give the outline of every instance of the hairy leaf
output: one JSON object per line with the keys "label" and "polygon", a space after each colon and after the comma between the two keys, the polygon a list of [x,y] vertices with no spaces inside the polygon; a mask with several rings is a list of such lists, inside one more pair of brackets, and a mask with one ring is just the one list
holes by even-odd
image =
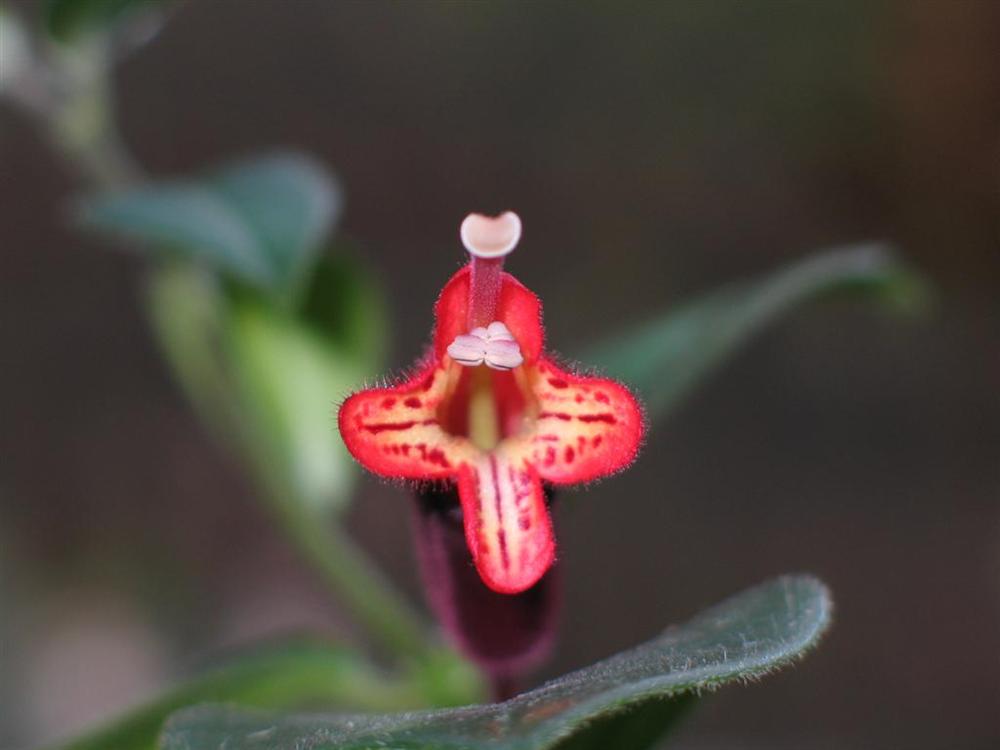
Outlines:
{"label": "hairy leaf", "polygon": [[[798,658],[816,643],[830,621],[831,603],[825,586],[809,576],[779,578],[732,598],[643,645],[553,681],[504,703],[444,710],[382,715],[288,715],[250,712],[225,707],[209,706],[185,710],[172,717],[164,731],[161,747],[167,750],[280,750],[297,746],[314,750],[366,750],[377,747],[434,750],[544,750],[558,747],[581,748],[598,746],[572,743],[582,733],[598,740],[604,723],[617,722],[616,750],[635,750],[648,746],[657,733],[648,727],[637,730],[633,744],[628,738],[626,711],[646,723],[650,701],[669,701],[685,693],[756,678]],[[664,713],[664,725],[673,720],[672,711]]]}

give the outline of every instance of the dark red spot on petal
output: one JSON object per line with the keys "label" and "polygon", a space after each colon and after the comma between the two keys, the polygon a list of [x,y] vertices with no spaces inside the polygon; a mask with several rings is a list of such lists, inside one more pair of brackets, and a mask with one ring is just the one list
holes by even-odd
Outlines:
{"label": "dark red spot on petal", "polygon": [[504,569],[509,569],[510,563],[506,540],[506,532],[502,528],[499,532],[497,537],[501,554],[501,559]]}
{"label": "dark red spot on petal", "polygon": [[381,404],[382,408],[389,409],[393,407],[396,403],[396,399],[391,397],[383,399]]}
{"label": "dark red spot on petal", "polygon": [[606,393],[599,391],[595,393],[594,397],[596,401],[607,404],[610,404],[610,399]]}
{"label": "dark red spot on petal", "polygon": [[434,382],[436,374],[436,370],[430,370],[423,378],[421,381],[416,384],[416,389],[422,391],[426,391],[431,388]]}
{"label": "dark red spot on petal", "polygon": [[575,451],[572,446],[566,446],[564,455],[564,459],[566,463],[572,463],[575,458]]}
{"label": "dark red spot on petal", "polygon": [[421,400],[415,397],[407,397],[404,402],[405,406],[412,408],[421,408],[422,404]]}
{"label": "dark red spot on petal", "polygon": [[390,422],[375,424],[362,425],[363,429],[373,434],[377,434],[385,431],[402,430],[406,430],[413,427],[418,423],[415,421],[406,421],[404,422]]}
{"label": "dark red spot on petal", "polygon": [[437,423],[436,419],[426,419],[418,421],[413,420],[398,422],[390,422],[371,424],[361,424],[360,429],[376,434],[387,431],[400,431],[407,430],[417,425],[428,425]]}
{"label": "dark red spot on petal", "polygon": [[596,448],[600,446],[603,441],[603,436],[599,435],[598,435],[593,438],[592,442],[594,447]]}
{"label": "dark red spot on petal", "polygon": [[616,424],[617,420],[611,413],[603,413],[601,414],[596,414],[580,415],[576,418],[580,421],[585,423],[602,422],[609,424]]}
{"label": "dark red spot on petal", "polygon": [[539,419],[551,418],[555,418],[564,421],[569,421],[573,418],[570,414],[562,412],[546,412],[544,411],[539,414]]}
{"label": "dark red spot on petal", "polygon": [[451,465],[442,450],[436,448],[429,451],[426,456],[426,460],[431,463],[439,465],[445,469],[450,468]]}
{"label": "dark red spot on petal", "polygon": [[564,389],[568,387],[568,384],[565,380],[557,378],[549,378],[548,383],[554,388],[560,389]]}

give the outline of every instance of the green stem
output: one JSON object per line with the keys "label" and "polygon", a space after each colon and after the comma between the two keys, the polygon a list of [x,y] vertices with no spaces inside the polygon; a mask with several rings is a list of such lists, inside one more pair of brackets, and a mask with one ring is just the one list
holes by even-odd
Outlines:
{"label": "green stem", "polygon": [[[41,73],[35,81],[36,92],[34,113],[42,119],[50,134],[52,143],[65,155],[90,182],[104,189],[120,189],[143,180],[143,172],[124,145],[114,120],[114,95],[111,78],[111,62],[107,39],[98,34],[67,49],[49,47],[49,55],[36,61],[36,67]],[[41,81],[55,82],[48,87],[43,87]]]}
{"label": "green stem", "polygon": [[216,289],[197,268],[164,265],[154,271],[146,290],[150,322],[164,357],[202,422],[225,444],[236,447],[260,493],[284,531],[303,557],[316,568],[341,602],[387,651],[402,659],[418,657],[429,649],[423,622],[335,521],[313,509],[327,505],[303,494],[307,492],[275,458],[275,447],[239,401],[240,381],[220,353],[226,349],[222,311]]}
{"label": "green stem", "polygon": [[[55,145],[91,183],[105,189],[119,189],[142,180],[143,174],[124,145],[114,122],[114,104],[107,47],[95,38],[85,46],[72,49],[72,56],[53,51],[34,62],[46,74],[38,77],[55,83],[31,97],[13,98],[41,121]],[[396,657],[430,663],[437,651],[428,638],[422,620],[338,525],[315,518],[296,497],[288,497],[288,488],[266,476],[266,459],[257,451],[251,450],[251,462],[259,480],[266,486],[282,528],[303,556],[311,563],[359,622]],[[170,339],[161,322],[153,328],[174,370],[186,370],[177,356],[202,355],[206,352],[177,352],[177,342]],[[192,402],[198,404],[204,394],[193,393]]]}
{"label": "green stem", "polygon": [[327,522],[301,510],[298,503],[283,503],[278,510],[279,520],[285,532],[298,549],[319,572],[341,600],[382,644],[397,656],[423,660],[430,651],[420,617],[379,572],[378,569],[337,523]]}

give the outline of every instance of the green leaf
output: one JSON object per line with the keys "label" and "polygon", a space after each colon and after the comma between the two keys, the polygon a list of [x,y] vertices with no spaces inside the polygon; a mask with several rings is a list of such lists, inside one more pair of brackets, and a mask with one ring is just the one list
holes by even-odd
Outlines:
{"label": "green leaf", "polygon": [[319,331],[295,317],[255,297],[244,296],[231,302],[227,332],[228,351],[243,410],[242,420],[256,465],[268,474],[277,500],[304,503],[311,512],[340,508],[346,503],[357,471],[337,429],[335,415],[338,402],[362,381],[370,365],[346,350],[332,345]]}
{"label": "green leaf", "polygon": [[307,511],[322,513],[345,506],[357,472],[336,428],[335,411],[338,401],[362,382],[366,374],[378,370],[384,337],[383,295],[376,282],[347,257],[322,257],[299,315],[244,287],[224,288],[213,275],[191,263],[161,264],[151,276],[148,297],[151,317],[168,362],[197,411],[219,437],[243,455],[276,502],[301,504]]}
{"label": "green leaf", "polygon": [[897,260],[885,247],[878,245],[861,245],[838,249],[806,258],[768,275],[728,286],[680,307],[635,329],[615,335],[580,357],[581,361],[591,364],[636,387],[643,396],[651,419],[664,416],[698,383],[768,324],[805,301],[838,290],[853,290],[876,296],[900,308],[912,308],[923,301],[925,289],[921,280]]}
{"label": "green leaf", "polygon": [[[757,678],[800,657],[816,643],[830,621],[831,603],[826,588],[812,577],[782,577],[738,595],[641,646],[559,679],[501,704],[387,715],[289,715],[250,712],[215,706],[186,709],[170,719],[160,740],[163,750],[278,750],[304,746],[314,750],[367,750],[372,747],[435,750],[547,750],[586,732],[599,732],[602,724],[632,709],[645,721],[650,719],[644,708],[652,701],[666,701],[685,693],[712,688],[726,683]],[[639,732],[635,744],[614,745],[616,750],[632,750],[649,746],[649,732]]]}
{"label": "green leaf", "polygon": [[374,710],[396,707],[417,700],[406,687],[386,681],[363,660],[348,650],[326,642],[302,640],[247,654],[178,686],[102,728],[63,746],[59,750],[155,750],[159,733],[167,716],[181,708],[207,701],[223,701],[250,707],[280,709],[294,708],[303,709],[337,706]]}
{"label": "green leaf", "polygon": [[137,240],[153,251],[178,254],[201,261],[235,279],[265,290],[282,294],[294,293],[306,280],[325,238],[341,211],[340,189],[316,162],[301,154],[283,153],[237,163],[196,180],[178,180],[92,197],[83,203],[81,217],[85,224]]}
{"label": "green leaf", "polygon": [[300,317],[326,338],[341,351],[358,359],[366,373],[380,372],[389,338],[385,294],[375,275],[357,259],[357,253],[351,248],[338,243],[333,255],[322,259],[316,266],[303,301]]}
{"label": "green leaf", "polygon": [[693,692],[664,699],[649,699],[620,713],[606,717],[586,726],[555,746],[555,750],[645,750],[657,746],[687,714],[696,702],[696,696]]}
{"label": "green leaf", "polygon": [[317,258],[323,242],[339,215],[342,207],[342,196],[338,186],[317,162],[303,155],[285,153],[238,163],[219,172],[209,181],[212,189],[237,211],[259,243],[279,284],[302,283]]}
{"label": "green leaf", "polygon": [[46,25],[53,37],[63,41],[69,41],[80,34],[106,26],[126,16],[153,6],[166,4],[167,0],[47,0],[44,10]]}

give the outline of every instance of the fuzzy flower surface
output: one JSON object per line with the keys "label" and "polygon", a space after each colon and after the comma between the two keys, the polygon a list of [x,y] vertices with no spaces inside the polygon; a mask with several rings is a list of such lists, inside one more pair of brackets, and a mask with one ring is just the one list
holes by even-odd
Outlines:
{"label": "fuzzy flower surface", "polygon": [[432,348],[405,381],[391,387],[362,390],[346,399],[338,414],[339,429],[350,452],[368,470],[382,477],[420,482],[447,481],[457,486],[466,541],[480,578],[491,590],[514,595],[532,587],[555,562],[555,538],[542,484],[562,486],[589,482],[621,470],[635,460],[644,432],[642,409],[628,389],[613,380],[579,375],[560,367],[545,353],[541,303],[538,297],[503,269],[503,261],[520,239],[521,221],[509,211],[495,218],[471,213],[461,225],[460,236],[472,259],[446,283],[437,300]]}

